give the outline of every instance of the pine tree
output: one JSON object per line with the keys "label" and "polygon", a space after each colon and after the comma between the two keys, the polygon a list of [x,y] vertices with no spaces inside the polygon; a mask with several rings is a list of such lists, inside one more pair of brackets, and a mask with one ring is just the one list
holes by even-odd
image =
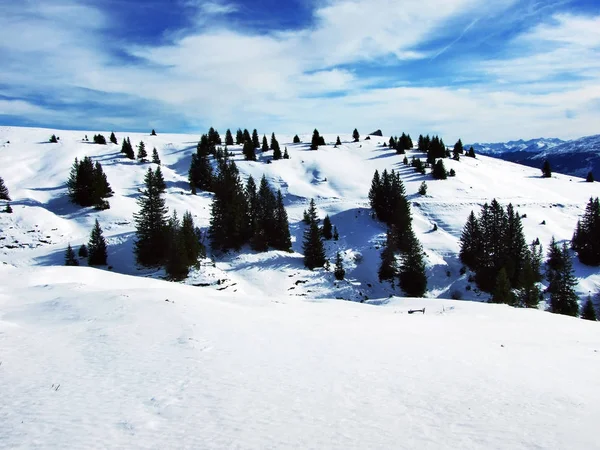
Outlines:
{"label": "pine tree", "polygon": [[81,258],[87,258],[88,256],[88,250],[85,244],[82,244],[79,249],[78,252],[78,256]]}
{"label": "pine tree", "polygon": [[386,235],[386,242],[381,253],[381,262],[378,271],[378,277],[380,282],[386,280],[393,280],[398,274],[398,269],[395,254],[396,246],[394,242],[394,234],[389,228]]}
{"label": "pine tree", "polygon": [[113,192],[100,163],[97,161],[95,165],[90,157],[84,157],[83,161],[74,160],[67,183],[68,193],[72,202],[81,206],[94,206],[98,209],[109,209],[109,204],[104,199],[112,196]]}
{"label": "pine tree", "polygon": [[517,302],[519,306],[527,308],[537,308],[541,297],[541,292],[536,282],[537,275],[530,261],[527,261],[520,276],[521,277],[519,282],[520,288],[518,292],[518,298]]}
{"label": "pine tree", "polygon": [[586,178],[586,182],[588,182],[592,183],[596,180],[594,180],[594,176],[592,171],[589,171]]}
{"label": "pine tree", "polygon": [[[275,149],[273,151],[273,160],[279,160],[282,158],[282,154],[279,145],[277,145]],[[287,154],[287,147],[285,147],[285,150]],[[288,157],[289,159],[289,156]]]}
{"label": "pine tree", "polygon": [[447,179],[447,173],[442,159],[439,159],[435,164],[432,169],[432,175],[434,179],[439,180],[443,180]]}
{"label": "pine tree", "polygon": [[93,142],[100,145],[106,145],[106,141],[105,137],[101,134],[97,134],[99,135],[94,135]]}
{"label": "pine tree", "polygon": [[313,132],[313,136],[312,136],[310,149],[313,150],[317,150],[319,145],[320,145],[321,138],[319,133],[317,129],[316,128]]}
{"label": "pine tree", "polygon": [[111,132],[110,138],[109,138],[111,143],[112,143],[116,145],[118,145],[118,142],[116,137],[114,133],[115,132]]}
{"label": "pine tree", "polygon": [[495,286],[490,301],[492,303],[502,303],[512,305],[515,303],[514,295],[511,290],[510,282],[508,278],[507,273],[503,267],[499,272],[496,278]]}
{"label": "pine tree", "polygon": [[13,211],[11,206],[10,203],[7,203],[5,209],[5,211],[3,212],[11,214]]}
{"label": "pine tree", "polygon": [[258,251],[266,251],[272,238],[276,235],[275,224],[275,220],[276,198],[271,189],[265,175],[262,176],[257,195],[256,228],[252,241],[252,248]]}
{"label": "pine tree", "polygon": [[548,160],[545,160],[542,169],[542,177],[545,178],[549,178],[552,176],[552,172],[550,164]]}
{"label": "pine tree", "polygon": [[295,144],[299,144],[301,142],[299,137],[297,136],[299,135],[295,135],[293,139],[293,143]]}
{"label": "pine tree", "polygon": [[337,146],[341,146],[342,144],[339,136],[337,136],[336,143],[335,145]]}
{"label": "pine tree", "polygon": [[407,236],[407,248],[401,257],[401,263],[398,275],[400,286],[407,296],[412,297],[423,297],[427,289],[427,279],[425,269],[424,255],[423,248],[411,229]]}
{"label": "pine tree", "polygon": [[327,240],[331,240],[333,236],[332,235],[332,224],[329,215],[326,215],[323,221],[322,230],[322,234],[324,239]]}
{"label": "pine tree", "polygon": [[255,161],[256,159],[255,148],[256,148],[252,142],[253,141],[245,141],[243,147],[243,151],[242,149],[245,159],[246,160],[251,161]]}
{"label": "pine tree", "polygon": [[155,136],[157,135],[155,130],[153,128],[151,131],[151,136]]}
{"label": "pine tree", "polygon": [[290,159],[288,152],[287,147],[285,147],[283,157],[283,159]]}
{"label": "pine tree", "polygon": [[107,247],[105,239],[103,236],[103,232],[97,219],[96,219],[94,227],[92,230],[88,244],[88,265],[92,266],[107,265]]}
{"label": "pine tree", "polygon": [[152,154],[152,163],[156,164],[160,166],[161,164],[161,160],[160,160],[158,152],[156,148],[154,146]]}
{"label": "pine tree", "polygon": [[480,257],[482,243],[481,240],[481,231],[476,216],[472,210],[463,229],[460,240],[461,249],[459,254],[461,262],[474,271],[477,268]]}
{"label": "pine tree", "polygon": [[573,316],[577,316],[579,311],[578,298],[575,289],[577,282],[575,278],[567,245],[564,242],[561,250],[553,237],[548,253],[546,277],[549,284],[546,291],[550,296],[550,312]]}
{"label": "pine tree", "polygon": [[423,181],[420,186],[418,190],[419,195],[425,196],[427,193],[427,185],[425,181]]}
{"label": "pine tree", "polygon": [[216,130],[212,127],[210,127],[208,134],[208,138],[210,146],[214,148],[217,146],[222,144],[222,141],[220,136],[217,130]]}
{"label": "pine tree", "polygon": [[325,263],[325,252],[320,230],[316,222],[311,221],[304,233],[303,252],[304,250],[304,266],[311,270],[317,267],[322,267]]}
{"label": "pine tree", "polygon": [[261,150],[262,152],[266,152],[269,151],[269,147],[268,142],[266,136],[267,135],[263,135],[262,145]]}
{"label": "pine tree", "polygon": [[65,253],[65,266],[78,266],[79,264],[78,260],[76,258],[75,253],[69,243]]}
{"label": "pine tree", "polygon": [[358,130],[355,128],[353,132],[352,136],[354,140],[354,142],[358,142],[360,137]]}
{"label": "pine tree", "polygon": [[471,146],[468,151],[467,156],[470,157],[474,158],[476,157],[475,152],[473,147]]}
{"label": "pine tree", "polygon": [[135,154],[129,138],[128,136],[126,139],[123,139],[121,152],[128,158],[132,160],[135,159]]}
{"label": "pine tree", "polygon": [[4,181],[2,177],[0,177],[0,200],[12,201],[11,200],[8,189],[6,186]]}
{"label": "pine tree", "polygon": [[461,155],[465,152],[464,151],[463,145],[461,139],[459,139],[454,146],[453,151],[453,156],[455,160],[458,160],[460,155]]}
{"label": "pine tree", "polygon": [[236,145],[240,145],[243,144],[244,140],[244,135],[241,129],[238,129],[236,133]]}
{"label": "pine tree", "polygon": [[195,194],[197,189],[205,191],[211,191],[213,188],[214,177],[212,165],[209,160],[208,154],[198,150],[197,153],[192,155],[190,167],[188,174],[188,180],[193,194]]}
{"label": "pine tree", "polygon": [[336,279],[340,281],[344,279],[345,275],[345,270],[343,265],[343,261],[340,253],[339,250],[336,254],[336,259],[335,264],[334,275]]}
{"label": "pine tree", "polygon": [[230,129],[227,129],[225,137],[225,145],[228,146],[234,145],[234,142],[232,134]]}
{"label": "pine tree", "polygon": [[339,239],[339,233],[336,226],[334,226],[333,229],[333,239],[334,241],[338,241]]}
{"label": "pine tree", "polygon": [[174,211],[168,222],[167,232],[168,236],[168,242],[166,254],[166,259],[165,270],[169,279],[173,281],[179,281],[183,280],[188,276],[189,268],[187,257],[181,231],[181,225],[177,216],[176,211]]}
{"label": "pine tree", "polygon": [[251,139],[253,147],[253,149],[259,148],[260,146],[260,142],[257,130],[255,129],[254,128],[252,135],[252,139]]}
{"label": "pine tree", "polygon": [[50,137],[49,142],[52,143],[57,143],[58,141],[58,140],[55,134],[54,134]]}
{"label": "pine tree", "polygon": [[579,260],[584,264],[592,266],[596,266],[600,265],[600,202],[598,198],[590,198],[582,219],[578,221],[577,226],[572,239],[572,243],[573,249],[577,252]]}
{"label": "pine tree", "polygon": [[147,155],[147,151],[146,151],[144,142],[142,140],[138,146],[138,152],[137,157],[140,162],[146,162]]}
{"label": "pine tree", "polygon": [[291,239],[289,227],[288,216],[284,204],[282,195],[280,190],[277,190],[274,229],[275,233],[271,241],[271,245],[274,249],[286,251],[291,251]]}
{"label": "pine tree", "polygon": [[163,192],[157,184],[156,175],[150,167],[144,179],[145,187],[137,201],[140,208],[139,212],[134,214],[134,219],[136,226],[136,240],[134,244],[134,250],[137,263],[144,266],[157,266],[162,264],[165,259],[168,242],[168,223],[167,218],[168,210],[165,205],[165,201],[162,195]]}
{"label": "pine tree", "polygon": [[597,317],[593,302],[591,296],[588,295],[581,312],[581,318],[586,320],[595,321],[597,320]]}

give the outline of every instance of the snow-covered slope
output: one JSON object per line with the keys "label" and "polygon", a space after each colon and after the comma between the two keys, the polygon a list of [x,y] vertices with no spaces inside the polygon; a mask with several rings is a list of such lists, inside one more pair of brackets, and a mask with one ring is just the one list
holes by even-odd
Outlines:
{"label": "snow-covered slope", "polygon": [[[523,221],[527,240],[538,238],[546,246],[553,235],[559,240],[570,239],[577,220],[590,196],[600,196],[600,184],[583,183],[581,179],[560,175],[547,179],[540,178],[537,170],[483,156],[473,159],[464,157],[459,161],[445,160],[448,170],[453,168],[458,176],[444,181],[435,181],[428,175],[420,175],[402,163],[403,156],[381,145],[387,138],[376,138],[351,144],[350,136],[341,135],[343,145],[338,149],[330,145],[311,152],[306,144],[291,144],[292,136],[278,136],[281,145],[288,147],[291,159],[266,164],[271,154],[260,155],[257,162],[243,162],[239,146],[232,146],[242,177],[252,175],[258,180],[264,173],[273,187],[282,189],[290,218],[295,253],[273,252],[258,254],[247,249],[240,254],[217,256],[214,265],[208,261],[190,276],[188,284],[205,285],[237,295],[298,296],[363,300],[399,294],[389,286],[378,283],[377,276],[380,248],[385,236],[385,227],[370,217],[367,196],[374,170],[394,169],[400,172],[413,206],[414,226],[428,256],[429,297],[447,297],[455,290],[464,298],[488,299],[466,290],[467,279],[459,274],[458,239],[469,212],[495,197],[504,204],[511,202],[527,217]],[[17,266],[44,266],[62,264],[67,243],[75,247],[87,241],[94,220],[98,218],[109,242],[109,263],[116,273],[153,275],[135,266],[132,253],[134,234],[133,214],[137,209],[136,199],[148,166],[122,157],[119,146],[110,144],[105,146],[82,142],[85,133],[90,137],[98,131],[82,132],[0,127],[0,170],[13,198],[13,214],[0,214],[0,226],[3,230],[0,250],[3,260]],[[163,163],[162,169],[168,186],[167,205],[181,214],[190,209],[197,224],[205,229],[209,224],[211,194],[191,195],[186,182],[191,152],[195,151],[198,136],[125,134],[117,133],[119,141],[128,135],[134,144],[143,139],[149,150],[156,146]],[[340,234],[340,240],[327,242],[327,255],[332,261],[337,250],[342,251],[348,280],[336,284],[332,273],[323,270],[307,271],[302,264],[301,246],[303,226],[300,219],[311,198],[315,198],[321,217],[329,213]],[[88,155],[101,162],[115,193],[109,210],[101,212],[74,206],[67,200],[65,183],[74,158]],[[596,271],[577,266],[581,296],[596,290],[600,277]],[[429,184],[428,194],[424,198],[416,193],[423,180]],[[58,144],[47,143],[48,136],[54,132],[61,138]],[[336,135],[325,135],[328,142],[334,142]],[[424,156],[409,150],[407,157]],[[310,136],[304,135],[301,140],[308,143]],[[435,223],[439,230],[431,231]]]}
{"label": "snow-covered slope", "polygon": [[466,148],[473,146],[476,153],[487,155],[496,155],[500,156],[506,153],[520,152],[527,153],[538,153],[546,150],[550,150],[557,146],[565,143],[565,141],[555,138],[539,138],[537,139],[510,141],[502,143],[480,143],[468,144]]}
{"label": "snow-covered slope", "polygon": [[[262,449],[266,448],[399,449],[529,449],[549,448],[598,449],[596,426],[600,412],[598,324],[534,310],[518,310],[507,306],[431,299],[393,299],[381,307],[341,301],[310,301],[284,297],[246,296],[242,302],[225,293],[81,267],[19,268],[0,266],[0,448],[103,448]],[[408,314],[408,309],[426,306],[426,315]]]}

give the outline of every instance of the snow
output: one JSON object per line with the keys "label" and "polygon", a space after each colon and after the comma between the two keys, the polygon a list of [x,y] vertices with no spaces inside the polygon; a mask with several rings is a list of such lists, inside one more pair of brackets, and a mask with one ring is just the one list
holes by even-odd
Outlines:
{"label": "snow", "polygon": [[[272,155],[258,153],[258,162],[242,162],[240,146],[231,147],[243,179],[265,175],[273,187],[281,188],[289,215],[294,252],[238,253],[211,256],[181,284],[164,282],[163,272],[136,268],[132,253],[136,201],[147,169],[154,166],[124,159],[116,145],[101,146],[81,141],[99,132],[0,127],[0,173],[10,191],[14,213],[0,216],[0,448],[512,448],[600,448],[594,432],[600,410],[596,376],[599,369],[598,324],[537,311],[446,299],[457,291],[464,299],[486,301],[488,296],[468,289],[467,275],[460,275],[459,236],[469,213],[494,198],[506,205],[511,201],[521,214],[528,242],[538,237],[546,248],[552,236],[559,240],[569,240],[590,196],[600,196],[600,184],[558,174],[544,180],[538,170],[483,156],[443,161],[457,176],[440,182],[401,164],[404,157],[381,145],[389,136],[353,143],[348,133],[339,149],[329,145],[312,152],[306,144],[292,144],[292,136],[277,135],[282,149],[287,146],[291,159],[265,163]],[[414,228],[426,251],[429,289],[426,299],[406,299],[389,284],[377,280],[380,247],[385,238],[385,228],[370,217],[367,196],[374,170],[399,170],[412,206]],[[167,206],[180,214],[189,209],[203,230],[209,225],[211,194],[191,195],[187,186],[187,172],[199,135],[159,135],[116,133],[119,140],[128,135],[135,146],[143,139],[149,152],[156,146],[167,185]],[[325,245],[330,261],[341,251],[347,279],[337,283],[330,271],[307,271],[302,265],[302,212],[314,197],[321,218],[329,214],[341,237]],[[66,182],[74,157],[100,160],[115,193],[106,212],[76,207],[66,199]],[[98,218],[109,244],[109,268],[63,267],[65,247],[86,244],[94,221]],[[600,289],[600,271],[574,263],[581,298]],[[423,180],[429,185],[426,197],[416,193]],[[408,314],[408,309],[424,307],[427,314]],[[46,143],[52,133],[60,137],[58,144]],[[331,144],[337,135],[324,135]],[[425,155],[409,150],[408,157]]]}

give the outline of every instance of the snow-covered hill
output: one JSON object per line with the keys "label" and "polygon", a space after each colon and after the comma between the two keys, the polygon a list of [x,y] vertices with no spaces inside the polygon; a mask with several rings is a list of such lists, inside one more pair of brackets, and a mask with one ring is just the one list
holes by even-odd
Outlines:
{"label": "snow-covered hill", "polygon": [[[148,165],[122,158],[119,145],[94,145],[81,139],[99,133],[0,127],[0,173],[11,193],[13,214],[0,213],[0,448],[466,448],[598,448],[594,426],[600,413],[598,325],[587,321],[501,305],[445,300],[452,294],[478,301],[488,298],[472,289],[457,257],[459,237],[469,212],[494,198],[505,204],[512,202],[522,215],[527,241],[569,240],[590,196],[600,196],[600,185],[562,174],[543,180],[537,170],[484,156],[444,162],[458,174],[442,182],[414,172],[394,151],[382,146],[388,136],[351,144],[350,135],[341,135],[342,147],[329,145],[312,152],[306,144],[291,144],[292,136],[277,136],[292,158],[267,164],[271,154],[259,155],[257,162],[243,162],[240,147],[232,146],[242,177],[265,175],[273,187],[282,189],[290,220],[294,253],[241,251],[207,260],[182,284],[161,281],[162,271],[138,270],[132,255],[136,202]],[[380,248],[386,229],[370,216],[367,196],[374,170],[399,170],[411,202],[415,230],[427,253],[428,299],[405,299],[398,290],[377,281]],[[199,135],[117,133],[117,138],[158,148],[167,185],[167,206],[172,210],[191,211],[197,224],[205,229],[209,224],[211,194],[190,195],[186,175]],[[338,282],[324,268],[309,272],[302,265],[302,212],[314,197],[321,216],[329,214],[341,237],[326,244],[330,261],[340,250],[346,267],[346,280]],[[115,193],[106,212],[73,206],[66,197],[66,182],[74,157],[99,160]],[[97,218],[109,243],[109,269],[62,266],[68,242],[75,248],[86,241]],[[579,295],[599,291],[600,271],[575,263]],[[426,197],[416,193],[423,180],[429,185]],[[426,315],[408,314],[409,309],[426,307]],[[53,132],[61,138],[57,145],[46,142]],[[337,135],[325,135],[333,143]]]}
{"label": "snow-covered hill", "polygon": [[553,138],[547,139],[543,138],[526,141],[513,141],[505,143],[487,144],[473,144],[476,153],[488,155],[537,168],[541,168],[544,160],[548,159],[554,171],[575,176],[584,177],[591,171],[596,177],[600,177],[600,135],[595,135],[569,141],[563,141]]}

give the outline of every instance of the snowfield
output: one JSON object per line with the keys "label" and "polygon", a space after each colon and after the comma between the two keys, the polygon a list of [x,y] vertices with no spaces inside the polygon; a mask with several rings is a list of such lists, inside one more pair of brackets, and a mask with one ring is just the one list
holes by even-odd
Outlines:
{"label": "snowfield", "polygon": [[[132,251],[135,231],[133,215],[148,164],[128,160],[120,155],[121,138],[129,136],[134,147],[143,139],[149,154],[157,147],[167,185],[167,206],[181,215],[188,209],[204,231],[209,224],[211,193],[189,194],[186,172],[200,135],[116,133],[120,145],[97,145],[81,140],[99,132],[0,127],[0,175],[11,193],[13,214],[0,213],[0,448],[177,448],[244,449],[283,448],[530,449],[549,448],[600,449],[596,428],[600,411],[600,325],[550,313],[485,304],[488,294],[477,292],[460,271],[459,236],[469,213],[495,197],[506,206],[510,201],[522,215],[527,241],[539,238],[545,249],[553,235],[558,241],[569,240],[590,196],[600,196],[600,184],[558,174],[543,180],[539,170],[483,156],[443,161],[458,174],[442,182],[414,172],[395,151],[381,146],[389,136],[351,143],[350,135],[340,135],[343,145],[310,151],[307,144],[291,144],[292,136],[276,135],[282,148],[287,147],[291,159],[267,163],[272,153],[258,154],[258,162],[243,162],[239,145],[230,147],[243,179],[265,175],[274,188],[281,188],[289,215],[294,252],[238,253],[211,255],[181,284],[162,281],[163,271],[136,268]],[[397,288],[377,282],[380,249],[385,237],[385,227],[371,218],[367,196],[375,170],[399,170],[412,206],[413,226],[427,254],[428,299],[406,299]],[[330,261],[341,251],[347,279],[336,283],[332,271],[304,269],[302,261],[302,214],[313,197],[322,219],[328,213],[341,238],[325,244]],[[99,160],[115,193],[109,210],[100,212],[70,204],[65,183],[75,156]],[[97,218],[107,239],[109,268],[63,267],[67,243],[75,249],[86,242]],[[581,298],[600,289],[600,270],[574,263]],[[429,185],[426,197],[416,193],[423,180]],[[410,309],[426,307],[426,314],[407,314]],[[46,142],[53,133],[61,138],[57,145]],[[447,301],[454,294],[471,301]],[[410,150],[406,157],[424,156]],[[337,135],[324,135],[329,144]],[[311,135],[299,135],[307,143]]]}

